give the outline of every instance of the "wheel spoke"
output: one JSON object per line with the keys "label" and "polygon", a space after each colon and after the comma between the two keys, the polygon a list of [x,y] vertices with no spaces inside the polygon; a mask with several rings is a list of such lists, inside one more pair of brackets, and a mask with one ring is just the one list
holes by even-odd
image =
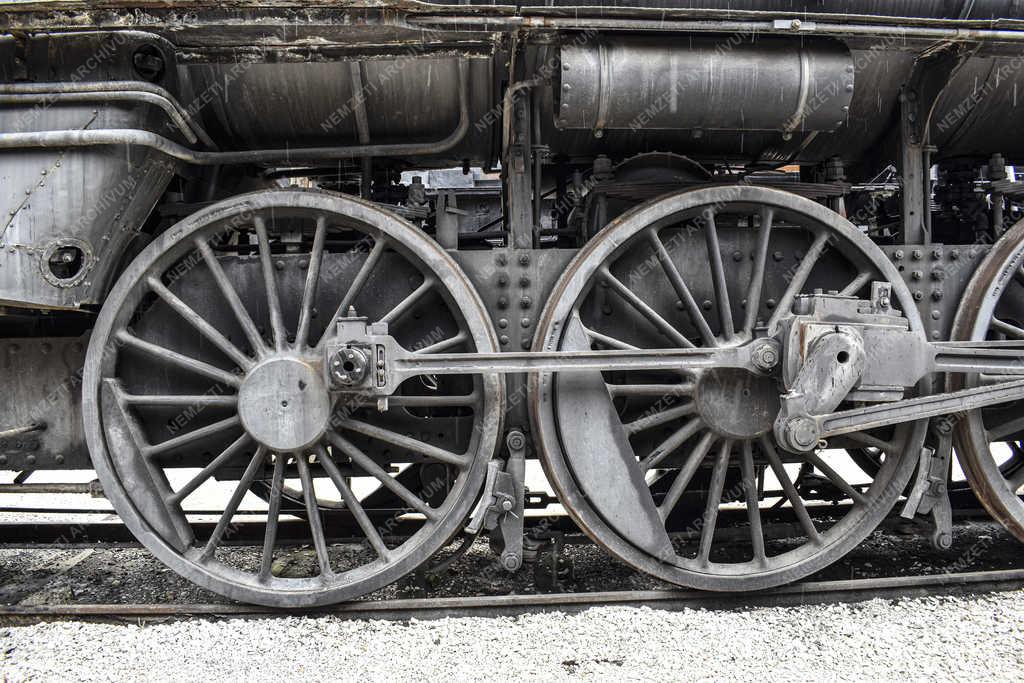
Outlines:
{"label": "wheel spoke", "polygon": [[242,499],[251,487],[257,473],[261,466],[266,455],[266,449],[261,446],[257,450],[233,492],[210,538],[200,554],[199,561],[209,560],[221,542],[229,524],[234,516]]}
{"label": "wheel spoke", "polygon": [[259,256],[261,264],[273,338],[275,348],[279,351],[284,350],[287,342],[287,334],[285,330],[269,240],[264,219],[257,215],[253,222],[259,245]]}
{"label": "wheel spoke", "polygon": [[659,514],[662,520],[666,520],[677,504],[686,488],[717,438],[713,432],[707,431],[692,452],[688,455],[684,464],[670,487],[658,509]]}
{"label": "wheel spoke", "polygon": [[122,344],[145,354],[155,359],[164,361],[229,386],[236,387],[240,386],[242,380],[236,375],[204,362],[141,339],[122,329],[116,333],[116,339]]}
{"label": "wheel spoke", "polygon": [[725,480],[732,444],[732,440],[726,439],[722,443],[713,469],[703,521],[699,546],[698,560],[705,566],[709,563],[709,558],[717,522],[717,518],[723,492]]}
{"label": "wheel spoke", "polygon": [[1024,416],[1020,416],[1001,422],[990,429],[986,430],[989,441],[995,442],[999,442],[1024,430]]}
{"label": "wheel spoke", "polygon": [[217,395],[213,394],[191,395],[143,395],[123,394],[122,399],[126,405],[153,406],[185,406],[201,408],[214,407],[235,407],[237,403],[237,395]]}
{"label": "wheel spoke", "polygon": [[334,332],[332,325],[335,320],[346,315],[368,279],[371,275],[385,248],[386,242],[383,237],[377,237],[365,260],[361,266],[331,319],[328,323],[327,328],[318,345],[322,344],[324,339],[330,337]]}
{"label": "wheel spoke", "polygon": [[284,484],[284,478],[287,458],[279,454],[276,459],[269,497],[267,515],[259,576],[259,581],[266,582],[271,576],[274,549],[276,544]]}
{"label": "wheel spoke", "polygon": [[428,276],[422,283],[379,320],[384,323],[393,324],[409,311],[414,305],[432,289],[435,283],[434,279]]}
{"label": "wheel spoke", "polygon": [[1016,494],[1021,487],[1024,486],[1024,466],[1022,466],[1011,476],[1006,478],[1011,492]]}
{"label": "wheel spoke", "polygon": [[750,441],[744,441],[742,445],[741,468],[741,476],[746,495],[746,504],[750,528],[754,559],[762,565],[766,562],[765,544],[759,505],[760,505],[758,489],[753,461],[752,446]]}
{"label": "wheel spoke", "polygon": [[659,426],[685,416],[693,414],[695,411],[693,404],[686,404],[640,417],[633,421],[623,425],[625,431],[629,436],[651,428]]}
{"label": "wheel spoke", "polygon": [[219,331],[173,293],[156,278],[151,276],[147,279],[147,283],[151,290],[159,296],[162,300],[241,368],[246,370],[255,363]]}
{"label": "wheel spoke", "polygon": [[332,445],[351,460],[358,467],[376,479],[392,493],[400,498],[411,508],[422,514],[431,520],[436,520],[438,515],[437,511],[399,482],[353,444],[342,436],[334,432],[330,432],[327,436]]}
{"label": "wheel spoke", "polygon": [[689,315],[706,346],[717,346],[718,343],[705,318],[700,308],[686,284],[656,230],[651,230],[648,235],[660,263],[670,283]]}
{"label": "wheel spoke", "polygon": [[892,452],[896,449],[896,445],[891,442],[881,439],[865,432],[853,432],[844,435],[844,437],[868,447],[873,447],[887,453]]}
{"label": "wheel spoke", "polygon": [[687,396],[693,395],[694,384],[686,382],[674,384],[607,384],[608,390],[612,397],[654,397]]}
{"label": "wheel spoke", "polygon": [[826,463],[816,453],[806,453],[808,460],[832,482],[835,486],[841,490],[857,504],[866,504],[867,502],[864,496],[843,479],[831,466]]}
{"label": "wheel spoke", "polygon": [[817,235],[801,261],[769,321],[768,330],[774,329],[781,318],[789,314],[796,296],[801,292],[813,268],[824,252],[830,235],[826,232],[822,232]]}
{"label": "wheel spoke", "polygon": [[192,431],[166,440],[158,444],[148,445],[141,449],[143,456],[150,458],[172,451],[210,436],[235,427],[240,426],[240,418],[236,415],[199,428]]}
{"label": "wheel spoke", "polygon": [[321,463],[341,495],[346,506],[351,512],[370,544],[381,559],[387,561],[390,555],[390,551],[385,544],[380,534],[347,483],[344,477],[331,458],[325,452],[321,457]]}
{"label": "wheel spoke", "polygon": [[598,342],[614,349],[621,350],[638,350],[639,347],[629,344],[613,337],[609,336],[588,328],[583,327],[585,334],[590,338],[592,342]]}
{"label": "wheel spoke", "polygon": [[801,498],[792,481],[789,477],[774,447],[766,436],[761,438],[760,443],[771,468],[783,489],[786,497],[789,501],[799,522],[807,535],[810,542],[817,544],[821,542],[821,537],[809,515]]}
{"label": "wheel spoke", "polygon": [[691,348],[695,346],[674,327],[626,286],[604,266],[599,273],[603,280],[609,284],[610,288],[642,315],[659,331],[680,347]]}
{"label": "wheel spoke", "polygon": [[858,274],[847,286],[840,291],[840,295],[845,296],[853,296],[865,286],[874,276],[873,272],[863,271]]}
{"label": "wheel spoke", "polygon": [[[300,453],[295,459],[302,487],[302,493],[314,546],[322,578],[330,578],[334,573],[330,565],[327,544],[316,496],[313,479],[305,455]],[[321,446],[318,450],[318,455],[322,462],[327,459],[326,453]]]}
{"label": "wheel spoke", "polygon": [[414,349],[414,353],[421,355],[427,355],[442,352],[457,346],[462,343],[468,340],[469,336],[466,332],[462,331],[451,337],[423,347],[419,349]]}
{"label": "wheel spoke", "polygon": [[774,215],[774,209],[770,207],[763,207],[761,211],[760,227],[753,268],[746,299],[746,305],[743,330],[745,336],[752,336],[760,305],[766,271],[769,245]]}
{"label": "wheel spoke", "polygon": [[688,421],[652,450],[649,455],[640,461],[640,466],[643,471],[647,471],[655,467],[693,436],[704,426],[703,420],[696,417]]}
{"label": "wheel spoke", "polygon": [[349,418],[340,418],[337,422],[337,426],[359,433],[369,437],[422,455],[442,462],[464,468],[469,465],[469,457],[465,454],[459,454],[398,433],[385,428]]}
{"label": "wheel spoke", "polygon": [[295,347],[301,349],[305,347],[308,341],[309,328],[318,287],[319,275],[322,263],[327,229],[327,221],[325,216],[319,216],[317,219],[313,242],[310,255],[309,266],[303,292],[295,339]]}
{"label": "wheel spoke", "polygon": [[715,218],[714,210],[708,210],[703,214],[705,229],[705,241],[710,262],[715,294],[717,300],[723,337],[732,338],[735,333],[731,307]]}
{"label": "wheel spoke", "polygon": [[1024,339],[1024,329],[997,318],[993,317],[990,324],[990,328],[999,332],[1013,339]]}
{"label": "wheel spoke", "polygon": [[[390,406],[413,408],[460,407],[474,407],[478,404],[480,399],[479,394],[474,392],[469,394],[459,395],[420,396],[416,395],[391,395],[388,400]],[[373,400],[367,403],[375,405],[377,401]]]}
{"label": "wheel spoke", "polygon": [[201,239],[196,239],[196,245],[213,277],[225,300],[227,302],[254,352],[258,354],[266,352],[267,348],[264,340],[233,286],[225,274],[219,261],[206,241]]}
{"label": "wheel spoke", "polygon": [[197,474],[171,496],[170,503],[179,504],[212,476],[214,472],[232,459],[252,440],[246,432],[226,448]]}

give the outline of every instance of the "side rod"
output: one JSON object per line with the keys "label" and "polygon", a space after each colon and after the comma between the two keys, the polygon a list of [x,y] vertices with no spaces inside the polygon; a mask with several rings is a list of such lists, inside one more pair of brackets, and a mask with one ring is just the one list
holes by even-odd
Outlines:
{"label": "side rod", "polygon": [[810,417],[817,423],[820,437],[824,438],[916,420],[987,407],[991,405],[1024,399],[1024,378],[986,386],[904,400],[892,403],[875,405]]}

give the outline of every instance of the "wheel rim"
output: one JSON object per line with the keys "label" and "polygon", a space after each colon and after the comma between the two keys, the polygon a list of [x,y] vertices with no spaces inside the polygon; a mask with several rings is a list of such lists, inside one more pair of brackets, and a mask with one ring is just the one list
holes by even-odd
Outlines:
{"label": "wheel rim", "polygon": [[[865,538],[890,509],[912,473],[915,459],[902,454],[916,453],[924,438],[925,424],[904,425],[888,434],[858,434],[847,440],[848,445],[882,447],[892,454],[866,490],[855,490],[853,508],[825,530],[814,527],[782,461],[789,459],[773,441],[769,420],[734,409],[711,425],[701,396],[709,380],[723,385],[719,399],[745,386],[749,397],[767,396],[759,382],[738,383],[723,375],[685,377],[654,388],[637,380],[604,377],[611,395],[653,393],[661,399],[676,392],[682,399],[676,405],[646,413],[623,426],[661,520],[665,522],[701,472],[708,488],[698,508],[700,528],[682,550],[676,537],[670,549],[628,538],[614,514],[602,513],[600,498],[580,485],[581,471],[568,454],[577,435],[566,435],[558,418],[559,392],[555,374],[531,376],[534,427],[544,466],[567,509],[592,538],[630,565],[679,585],[718,590],[754,590],[795,580],[832,562]],[[847,289],[854,294],[878,278],[893,284],[893,295],[917,333],[924,334],[909,291],[882,252],[843,218],[812,202],[777,190],[735,186],[701,189],[665,196],[629,211],[604,229],[576,258],[559,281],[541,319],[536,350],[562,350],[576,312],[590,344],[600,348],[632,346],[647,348],[746,344],[757,335],[759,317],[770,328],[803,288],[816,280],[815,265],[844,256],[854,265]],[[757,535],[764,527],[756,500],[759,471],[773,472],[806,539],[798,547],[773,553]],[[714,529],[725,483],[732,480],[731,495],[747,507],[750,558],[725,562]],[[775,235],[802,223],[811,233],[783,294],[770,281]],[[739,287],[727,268],[723,236],[741,230],[741,222],[727,229],[725,216],[756,215],[747,225],[769,225],[762,240],[750,234],[729,268],[749,268],[751,276]],[[677,299],[674,307],[663,305],[646,275],[633,293],[627,273],[634,273],[638,262],[663,279],[657,286]],[[629,338],[621,339],[600,324],[593,299],[603,296],[616,303],[608,319]],[[840,489],[852,489],[823,458],[813,454],[808,459]],[[670,425],[666,436],[638,444],[636,434],[650,426]],[[665,466],[675,478],[660,489],[650,485],[650,469]],[[702,282],[693,281],[696,259],[689,240],[701,245]],[[709,209],[714,213],[694,231],[692,219]],[[745,297],[765,305],[743,310],[735,305]],[[770,397],[753,402],[765,412]],[[644,489],[628,490],[628,494],[644,498]],[[845,247],[837,248],[824,249],[833,239]],[[602,295],[596,279],[609,283]],[[679,267],[679,253],[692,260]],[[634,318],[621,318],[623,311],[633,310]],[[768,311],[767,300],[775,297],[775,307]]]}
{"label": "wheel rim", "polygon": [[[385,414],[357,394],[334,399],[325,389],[320,347],[334,329],[318,311],[348,311],[352,305],[374,320],[386,320],[398,342],[422,353],[464,349],[494,352],[498,345],[482,304],[455,263],[432,241],[403,220],[365,201],[321,192],[267,191],[244,195],[210,207],[175,225],[142,252],[116,283],[93,329],[83,380],[83,409],[88,443],[100,481],[124,521],[158,558],[186,577],[227,597],[277,606],[317,605],[352,598],[390,583],[422,563],[457,531],[470,509],[495,446],[503,412],[503,383],[497,375],[465,376],[430,393],[404,383]],[[286,478],[300,481],[319,571],[315,576],[287,578],[272,575],[281,498]],[[240,563],[226,556],[221,544],[242,497],[255,481],[269,482],[271,493],[265,542],[259,556]],[[364,477],[400,497],[420,528],[396,545],[362,508],[350,477]],[[355,559],[333,555],[316,504],[316,484],[332,483],[367,540]],[[198,541],[181,504],[216,473],[232,468],[234,489],[209,540]],[[433,507],[390,475],[388,465],[442,462],[450,476],[443,502]],[[202,415],[169,438],[157,428],[164,415],[151,411],[199,405]],[[458,434],[408,435],[424,425],[423,411],[442,413]],[[172,486],[168,473],[180,464],[202,468],[180,486]],[[302,275],[283,279],[279,272],[296,266]],[[425,335],[420,320],[429,320],[435,326]]]}
{"label": "wheel rim", "polygon": [[[1019,493],[1024,484],[1024,444],[1022,440],[1021,405],[1016,403],[969,412],[956,422],[955,439],[957,455],[971,487],[988,512],[1024,543],[1024,504]],[[996,243],[974,273],[959,306],[951,334],[952,340],[975,341],[1002,339],[1024,339],[1024,223],[1020,222],[1007,231]],[[978,386],[987,379],[977,374],[949,375],[948,387],[953,390]]]}

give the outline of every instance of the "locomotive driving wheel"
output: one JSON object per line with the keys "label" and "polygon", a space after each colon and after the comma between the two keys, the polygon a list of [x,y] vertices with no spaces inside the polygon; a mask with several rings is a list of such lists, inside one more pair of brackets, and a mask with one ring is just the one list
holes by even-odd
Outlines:
{"label": "locomotive driving wheel", "polygon": [[[955,426],[955,449],[960,463],[975,494],[990,514],[1018,539],[1024,542],[1024,463],[1024,405],[1019,401],[949,417]],[[1007,231],[996,243],[974,273],[958,308],[951,335],[953,341],[990,341],[994,343],[1024,343],[1024,222],[1020,222]],[[1006,376],[993,377],[980,374],[949,375],[948,385],[951,390],[980,386],[989,382],[1007,380]]]}
{"label": "locomotive driving wheel", "polygon": [[[239,196],[204,209],[163,233],[137,257],[116,283],[93,328],[83,380],[83,411],[89,448],[105,492],[128,527],[164,563],[190,580],[231,598],[275,606],[311,606],[349,599],[390,583],[417,567],[457,532],[480,489],[501,425],[505,390],[498,374],[475,374],[408,380],[384,405],[363,395],[331,389],[324,355],[341,318],[383,324],[403,347],[423,355],[449,350],[495,352],[495,334],[479,298],[458,267],[432,240],[398,217],[362,200],[320,192],[272,190]],[[305,575],[283,575],[274,568],[281,551],[279,520],[288,509],[288,498],[302,501],[317,565]],[[227,547],[243,497],[258,484],[267,496],[264,546],[253,554]],[[332,517],[320,515],[325,500],[348,515],[365,540],[344,546],[330,543]],[[200,535],[187,505],[197,497],[221,510],[213,532]],[[383,520],[369,503],[383,491],[401,504]],[[343,367],[327,369],[353,376],[366,364],[346,359]],[[400,517],[412,532],[397,537],[391,530]],[[433,471],[436,482],[404,475]]]}
{"label": "locomotive driving wheel", "polygon": [[[911,475],[926,431],[923,422],[852,434],[822,450],[801,454],[788,452],[774,439],[772,425],[779,411],[781,387],[777,376],[712,367],[673,374],[634,371],[537,373],[531,377],[533,422],[542,462],[565,507],[591,538],[628,564],[667,581],[704,590],[754,590],[793,581],[833,562],[865,538],[889,511]],[[541,319],[534,350],[651,349],[754,345],[763,350],[765,366],[778,363],[778,348],[767,342],[804,293],[820,288],[840,290],[833,295],[867,298],[874,282],[890,284],[893,305],[905,312],[913,331],[923,334],[910,292],[880,249],[842,217],[811,201],[781,191],[750,186],[709,187],[665,196],[630,210],[611,223],[581,251],[558,282]],[[876,447],[888,455],[877,472],[864,482],[851,479],[860,472],[844,449]]]}

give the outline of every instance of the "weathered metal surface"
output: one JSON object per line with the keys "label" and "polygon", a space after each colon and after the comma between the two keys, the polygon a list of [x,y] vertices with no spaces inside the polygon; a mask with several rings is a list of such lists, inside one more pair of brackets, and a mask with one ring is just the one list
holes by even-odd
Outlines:
{"label": "weathered metal surface", "polygon": [[[175,162],[146,149],[36,149],[0,151],[0,244],[5,256],[0,274],[0,300],[11,306],[53,309],[75,309],[99,306],[126,249],[139,239],[142,226],[176,170]],[[0,78],[7,80],[17,77],[69,83],[116,81],[137,78],[132,56],[141,45],[162,45],[172,60],[174,51],[154,35],[132,32],[55,37],[35,36],[22,41],[0,36]],[[172,137],[182,135],[161,109],[119,101],[83,102],[52,97],[22,104],[6,103],[0,108],[0,129],[3,135],[50,130],[79,130],[93,128],[157,129]],[[172,72],[164,76],[163,85],[173,91],[176,87]],[[12,73],[21,64],[22,74]]]}
{"label": "weathered metal surface", "polygon": [[81,412],[81,381],[88,338],[45,338],[36,337],[0,340],[0,409],[4,422],[1,426],[4,431],[23,430],[21,434],[4,435],[0,440],[0,468],[14,470],[51,469],[82,469],[91,466],[85,443]]}
{"label": "weathered metal surface", "polygon": [[607,129],[772,130],[781,132],[834,130],[844,123],[853,94],[855,76],[852,58],[843,43],[808,41],[796,44],[786,41],[758,40],[727,47],[715,38],[692,39],[682,43],[642,37],[602,37],[580,45],[562,45],[559,55],[560,68],[552,82],[556,125],[565,128],[583,128],[597,132]]}

